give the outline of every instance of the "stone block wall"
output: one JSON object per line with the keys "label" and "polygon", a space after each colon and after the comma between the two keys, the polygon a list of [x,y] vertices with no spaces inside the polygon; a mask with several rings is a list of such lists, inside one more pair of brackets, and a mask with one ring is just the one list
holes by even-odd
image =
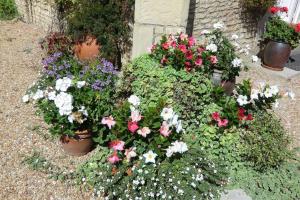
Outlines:
{"label": "stone block wall", "polygon": [[239,0],[191,0],[190,4],[188,21],[187,30],[188,33],[193,35],[197,38],[203,30],[207,30],[212,29],[213,24],[220,21],[224,23],[226,27],[225,33],[229,38],[234,33],[240,36],[242,44],[249,44],[255,47],[256,41],[257,23],[243,11],[242,7],[239,2]]}
{"label": "stone block wall", "polygon": [[32,23],[37,25],[43,29],[47,31],[53,30],[52,31],[58,30],[59,26],[59,22],[57,16],[57,12],[54,0],[15,0],[18,10],[18,11],[22,18],[26,23]]}

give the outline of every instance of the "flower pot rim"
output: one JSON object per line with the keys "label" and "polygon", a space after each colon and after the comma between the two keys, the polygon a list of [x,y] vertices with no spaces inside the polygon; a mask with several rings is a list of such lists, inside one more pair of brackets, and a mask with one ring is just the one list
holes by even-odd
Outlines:
{"label": "flower pot rim", "polygon": [[290,46],[292,45],[288,43],[283,41],[273,39],[269,39],[270,40],[267,42],[271,42],[269,41],[279,43],[286,44]]}

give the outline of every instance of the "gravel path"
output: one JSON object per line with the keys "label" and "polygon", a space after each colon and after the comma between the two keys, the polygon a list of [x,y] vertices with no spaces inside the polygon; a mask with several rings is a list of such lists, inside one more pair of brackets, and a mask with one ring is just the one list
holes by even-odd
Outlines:
{"label": "gravel path", "polygon": [[77,164],[85,160],[89,155],[80,158],[67,156],[63,153],[56,140],[45,140],[42,135],[46,133],[46,128],[41,119],[35,116],[34,109],[31,104],[26,105],[21,102],[21,98],[24,94],[28,86],[37,78],[42,54],[37,41],[46,33],[33,26],[19,22],[6,22],[0,21],[0,119],[0,166],[1,170],[0,177],[0,200],[35,199],[73,199],[89,199],[91,195],[82,191],[75,186],[71,186],[60,182],[49,179],[42,173],[31,170],[21,162],[25,156],[31,155],[34,150],[41,152],[45,157],[60,166],[71,170]]}

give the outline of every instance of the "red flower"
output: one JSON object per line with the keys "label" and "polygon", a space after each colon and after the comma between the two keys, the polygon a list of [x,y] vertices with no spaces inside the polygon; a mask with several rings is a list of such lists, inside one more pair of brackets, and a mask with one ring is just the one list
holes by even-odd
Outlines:
{"label": "red flower", "polygon": [[188,40],[188,42],[189,46],[193,46],[194,45],[196,41],[194,37],[192,35]]}
{"label": "red flower", "polygon": [[287,14],[288,10],[288,7],[284,7],[280,8],[281,13],[282,12],[286,12]]}
{"label": "red flower", "polygon": [[250,120],[249,121],[253,120],[253,118],[252,114],[248,114],[246,120]]}
{"label": "red flower", "polygon": [[243,120],[245,118],[245,114],[243,113],[245,113],[245,109],[243,108],[239,108],[238,111],[238,116],[239,120]]}
{"label": "red flower", "polygon": [[135,133],[138,129],[139,127],[137,123],[137,122],[128,121],[128,129],[131,133]]}
{"label": "red flower", "polygon": [[187,72],[191,71],[192,67],[191,68],[191,63],[187,61],[186,63],[185,61],[185,67],[186,71],[189,71]]}
{"label": "red flower", "polygon": [[178,47],[180,50],[181,51],[184,53],[186,53],[187,52],[186,45],[178,45]]}
{"label": "red flower", "polygon": [[220,114],[218,112],[214,112],[213,114],[212,112],[212,117],[215,121],[219,121],[220,119]]}
{"label": "red flower", "polygon": [[297,25],[296,23],[295,30],[298,34],[299,32],[300,34],[300,23],[298,23]]}
{"label": "red flower", "polygon": [[164,64],[168,61],[166,57],[164,55],[163,58],[161,60],[161,64]]}
{"label": "red flower", "polygon": [[195,62],[196,67],[197,66],[201,66],[203,62],[201,58],[197,58]]}
{"label": "red flower", "polygon": [[170,49],[169,48],[169,44],[170,43],[166,42],[162,44],[162,47],[166,50]]}
{"label": "red flower", "polygon": [[175,48],[176,48],[177,45],[175,41],[174,40],[171,44],[172,47]]}
{"label": "red flower", "polygon": [[193,54],[191,50],[190,50],[188,51],[187,51],[186,55],[185,55],[187,60],[192,60],[193,58]]}
{"label": "red flower", "polygon": [[275,14],[280,11],[280,8],[278,7],[272,6],[274,7],[269,8],[269,12],[273,14]]}
{"label": "red flower", "polygon": [[221,120],[221,118],[218,122],[218,126],[221,127],[226,127],[228,124],[228,120],[226,119]]}

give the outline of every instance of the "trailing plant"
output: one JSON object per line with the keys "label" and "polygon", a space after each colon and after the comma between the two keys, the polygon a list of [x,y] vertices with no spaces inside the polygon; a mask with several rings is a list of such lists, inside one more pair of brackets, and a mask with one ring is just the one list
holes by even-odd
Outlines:
{"label": "trailing plant", "polygon": [[278,15],[279,12],[283,13],[288,12],[288,8],[286,7],[272,7],[268,10],[272,15],[269,19],[267,23],[265,32],[263,36],[265,40],[271,40],[290,44],[292,48],[296,48],[299,45],[300,41],[300,23],[293,26],[290,24],[281,19],[280,15]]}
{"label": "trailing plant", "polygon": [[1,0],[0,3],[0,19],[8,20],[12,19],[17,16],[17,8],[14,0]]}
{"label": "trailing plant", "polygon": [[68,32],[76,42],[84,42],[87,36],[91,36],[96,37],[98,44],[99,42],[100,48],[101,56],[106,58],[120,68],[122,63],[121,62],[122,55],[128,52],[131,47],[131,23],[133,23],[133,14],[134,0],[105,0],[101,1],[93,0],[85,0],[81,1],[75,1],[72,5],[71,13],[67,16],[68,28]]}

